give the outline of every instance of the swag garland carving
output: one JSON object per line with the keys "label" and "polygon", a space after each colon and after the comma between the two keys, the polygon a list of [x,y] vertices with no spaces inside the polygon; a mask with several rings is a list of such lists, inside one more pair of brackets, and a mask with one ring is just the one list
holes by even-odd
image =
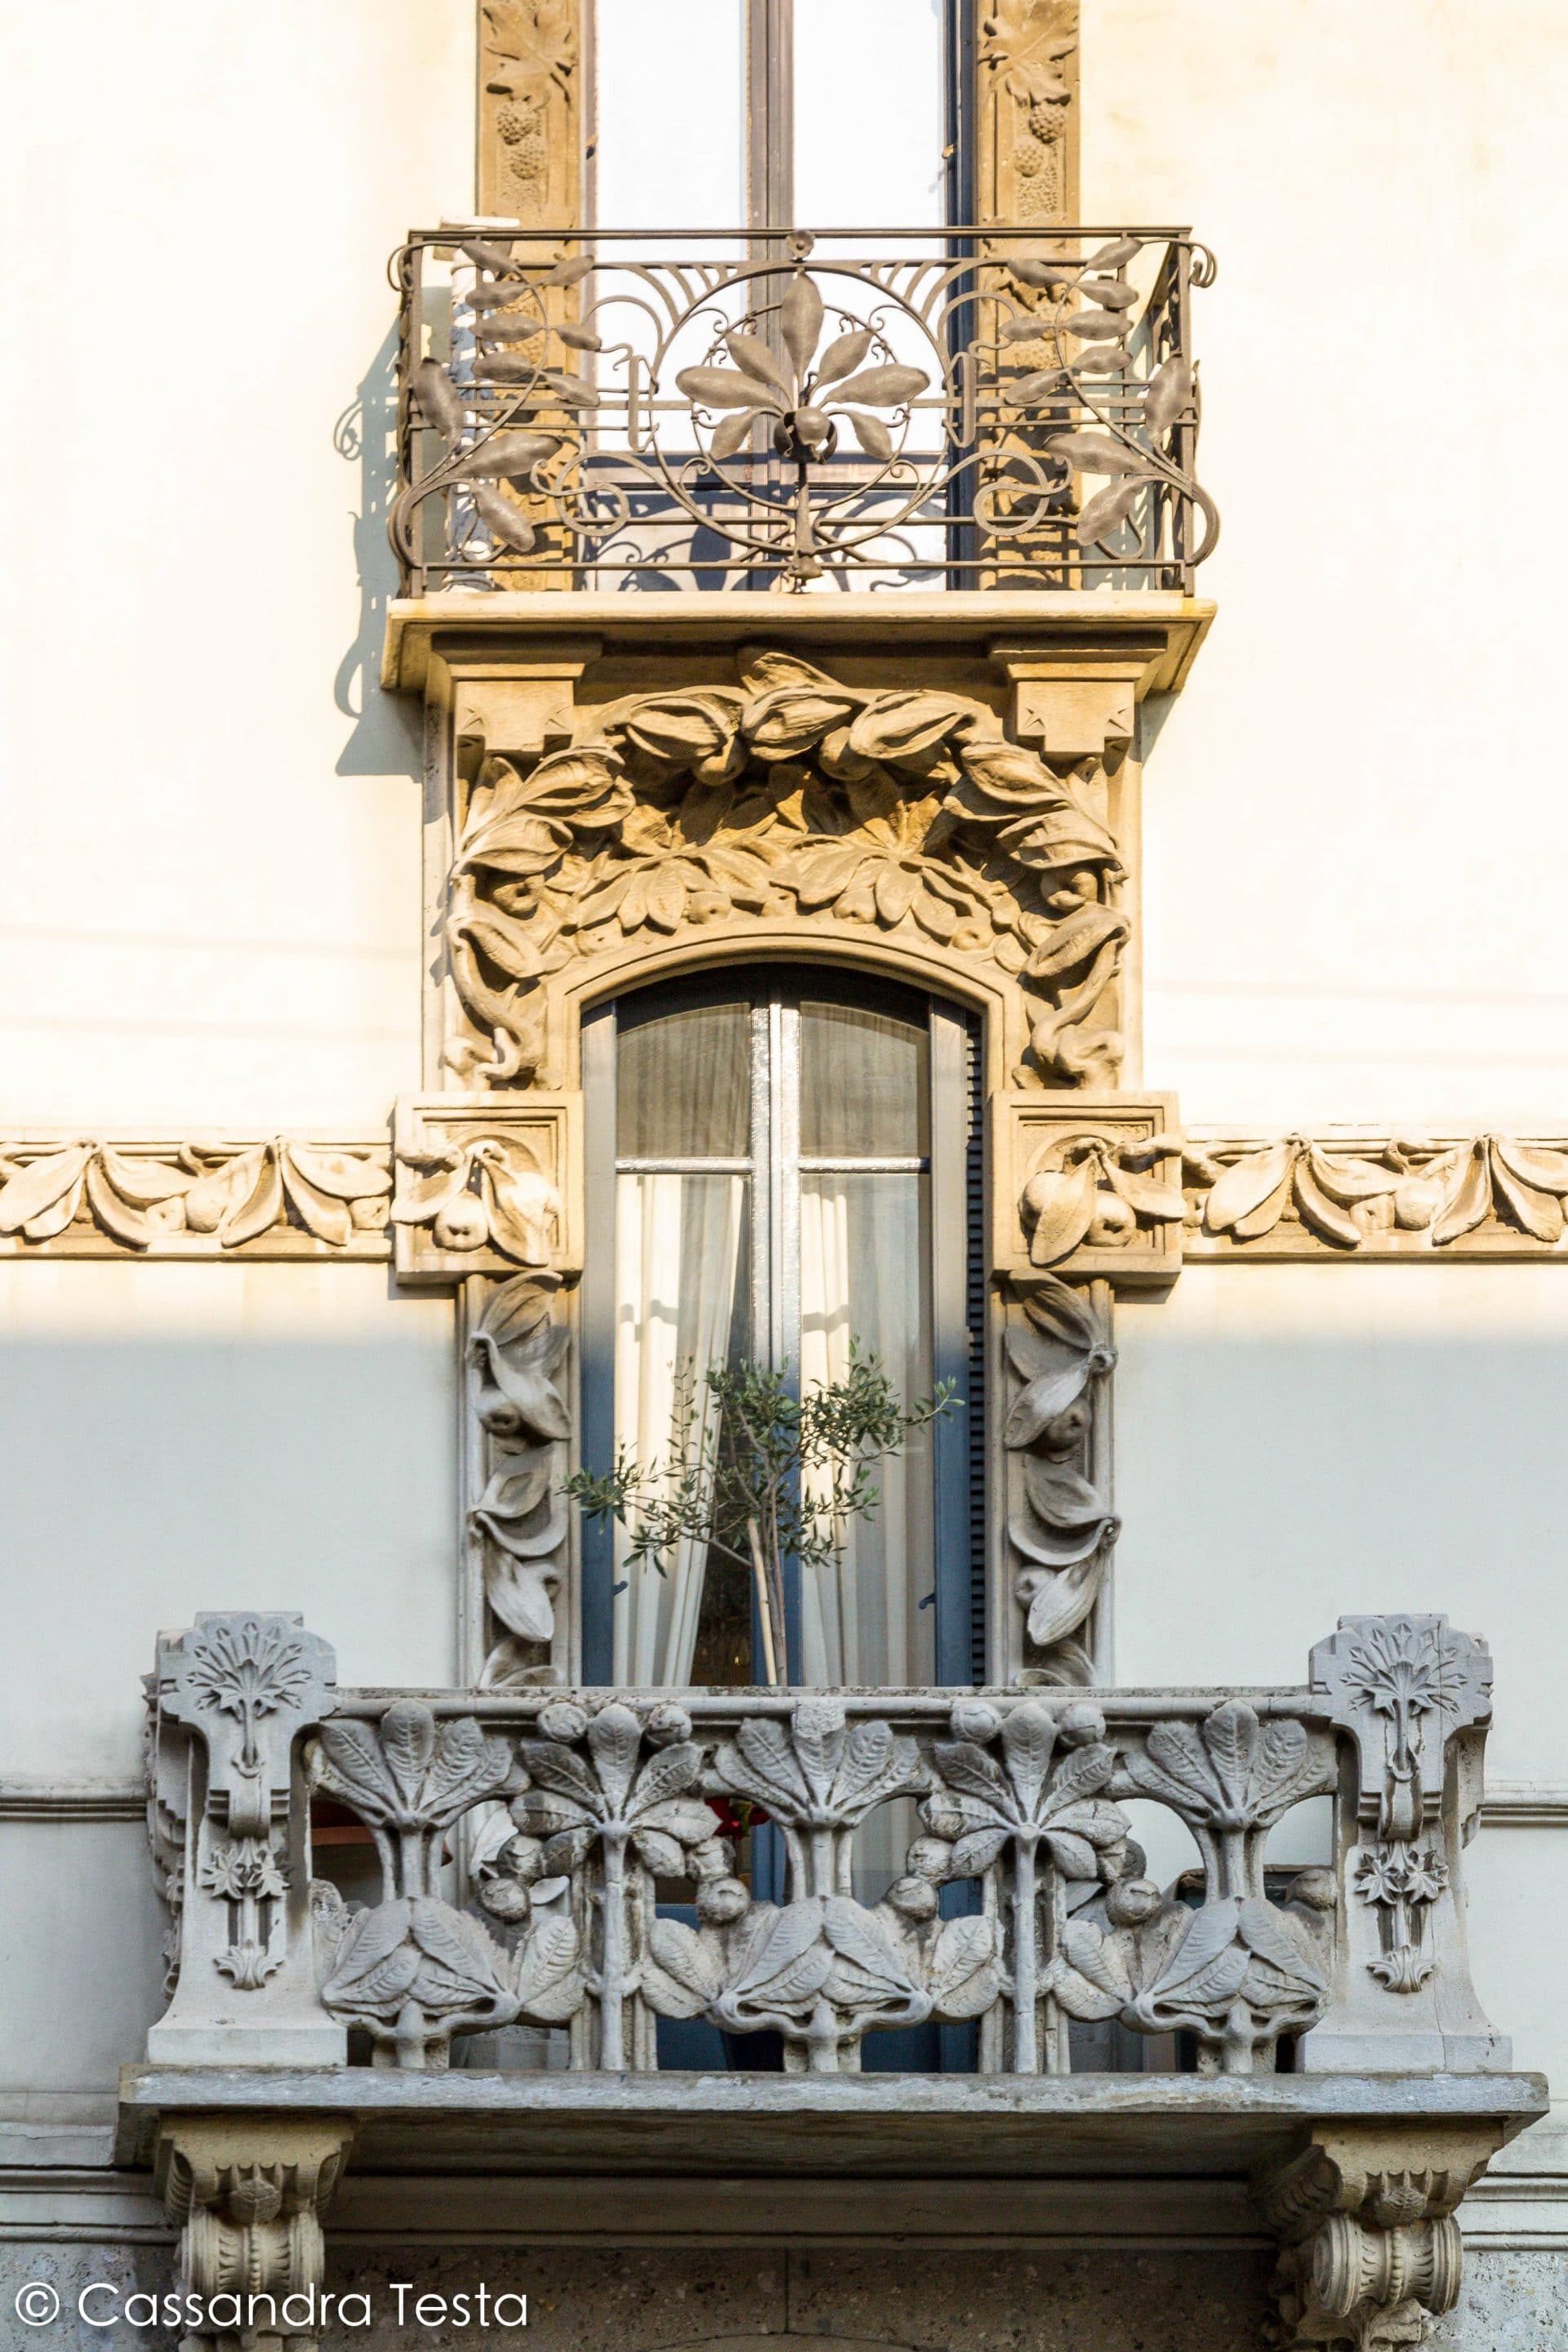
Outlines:
{"label": "swag garland carving", "polygon": [[385,1146],[347,1149],[279,1135],[247,1145],[202,1137],[150,1145],[77,1138],[17,1140],[0,1149],[0,1249],[47,1245],[100,1250],[106,1245],[150,1255],[228,1254],[264,1240],[299,1252],[319,1244],[333,1252],[384,1256],[392,1180]]}
{"label": "swag garland carving", "polygon": [[485,1045],[465,1037],[447,1048],[447,1062],[468,1083],[500,1085],[534,1077],[545,1055],[543,982],[635,937],[675,938],[728,920],[796,915],[851,932],[878,931],[987,961],[1039,999],[1022,1079],[1037,1086],[1114,1085],[1122,1046],[1113,1025],[1116,985],[1131,924],[1114,898],[1125,869],[1102,813],[1098,762],[1051,762],[1004,736],[990,709],[958,695],[919,688],[877,693],[848,687],[791,654],[752,647],[741,655],[741,686],[631,697],[599,714],[589,736],[524,768],[493,754],[480,767],[452,871],[447,940],[456,992]]}

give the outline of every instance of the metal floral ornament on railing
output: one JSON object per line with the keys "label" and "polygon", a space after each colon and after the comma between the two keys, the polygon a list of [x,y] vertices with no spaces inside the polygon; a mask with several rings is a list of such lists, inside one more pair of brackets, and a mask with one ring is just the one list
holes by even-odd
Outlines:
{"label": "metal floral ornament on railing", "polygon": [[802,588],[825,576],[1052,587],[1139,586],[1185,589],[1218,536],[1218,513],[1194,472],[1199,396],[1187,329],[1191,290],[1213,281],[1213,257],[1183,232],[866,232],[866,254],[781,230],[737,260],[718,233],[691,233],[691,249],[649,257],[647,238],[613,230],[497,237],[450,230],[413,235],[401,250],[400,486],[388,525],[408,592],[523,585],[534,572],[559,584],[693,585],[729,573],[743,584]]}

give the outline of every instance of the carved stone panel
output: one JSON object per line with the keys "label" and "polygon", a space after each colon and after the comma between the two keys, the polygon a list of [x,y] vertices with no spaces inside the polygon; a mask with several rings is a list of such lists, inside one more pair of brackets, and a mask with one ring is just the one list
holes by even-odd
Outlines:
{"label": "carved stone panel", "polygon": [[[203,1614],[189,1632],[160,1640],[155,1684],[153,1828],[168,1895],[178,1895],[173,1989],[168,2012],[148,2033],[149,2060],[177,2064],[328,2064],[343,2063],[344,2037],[318,2000],[310,1927],[308,1804],[296,1767],[296,1745],[333,1706],[333,1652],[293,1613],[256,1612]],[[183,1832],[183,1856],[171,1849]]]}
{"label": "carved stone panel", "polygon": [[1180,1271],[1185,1202],[1181,1184],[1181,1143],[1175,1098],[1171,1096],[1056,1097],[1015,1091],[996,1096],[992,1101],[993,1265],[1020,1285],[1045,1272],[1103,1278],[1119,1286],[1165,1285]]}
{"label": "carved stone panel", "polygon": [[997,0],[983,9],[976,55],[977,117],[976,221],[1049,226],[1073,219],[1078,206],[1079,107],[1079,0]]}
{"label": "carved stone panel", "polygon": [[[607,647],[568,701],[568,661],[531,676],[542,646],[520,639],[528,708],[495,704],[495,662],[475,681],[458,657],[435,681],[454,711],[451,830],[431,912],[445,932],[450,988],[442,1003],[442,1060],[458,1085],[559,1084],[574,1061],[574,1008],[608,980],[653,967],[774,949],[892,964],[1000,1009],[998,1074],[1041,1090],[1114,1085],[1122,1067],[1128,1014],[1123,971],[1133,923],[1122,898],[1136,844],[1121,838],[1121,794],[1101,759],[1041,752],[1006,735],[990,663],[853,658],[838,672],[782,647],[752,644],[702,660],[637,657]],[[1071,698],[1078,668],[1095,667],[1092,645],[1039,686],[1043,697]],[[1157,646],[1134,665],[1144,686],[1158,671]]]}
{"label": "carved stone panel", "polygon": [[1304,2044],[1304,2063],[1322,2071],[1423,2072],[1443,2068],[1506,2068],[1511,2062],[1510,2043],[1492,2028],[1473,1989],[1468,1965],[1463,1855],[1481,1800],[1481,1745],[1491,1711],[1491,1661],[1484,1644],[1436,1615],[1342,1619],[1335,1634],[1311,1653],[1311,1687],[1328,1719],[1352,1735],[1338,1815],[1337,1870],[1342,1914],[1332,2008]]}
{"label": "carved stone panel", "polygon": [[392,1208],[397,1279],[410,1285],[452,1285],[474,1275],[500,1275],[526,1270],[556,1277],[581,1269],[581,1096],[531,1092],[524,1096],[450,1094],[401,1098],[396,1108],[395,1153],[397,1191]]}
{"label": "carved stone panel", "polygon": [[528,226],[575,226],[583,217],[583,0],[482,0],[479,10],[479,70],[478,172],[479,213]]}

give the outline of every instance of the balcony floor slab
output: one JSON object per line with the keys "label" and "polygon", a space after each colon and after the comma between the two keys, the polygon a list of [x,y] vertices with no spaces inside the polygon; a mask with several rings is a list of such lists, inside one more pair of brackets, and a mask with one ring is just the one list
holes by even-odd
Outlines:
{"label": "balcony floor slab", "polygon": [[1548,2110],[1541,2074],[1268,2074],[1215,2079],[1189,2074],[1071,2074],[1068,2077],[963,2077],[960,2074],[404,2074],[364,2067],[123,2067],[117,2164],[148,2164],[159,2116],[184,2115],[353,2116],[356,2141],[347,2200],[415,2224],[410,2185],[463,2179],[468,2231],[495,2205],[493,2227],[517,2226],[505,2183],[529,2183],[529,2227],[542,2239],[778,2237],[872,2240],[940,2229],[943,2212],[954,2244],[1102,2229],[1122,2235],[1135,2217],[1167,2210],[1180,2235],[1247,2232],[1246,2177],[1300,2145],[1313,2124],[1366,2124],[1398,2132],[1474,2126],[1502,2145]]}

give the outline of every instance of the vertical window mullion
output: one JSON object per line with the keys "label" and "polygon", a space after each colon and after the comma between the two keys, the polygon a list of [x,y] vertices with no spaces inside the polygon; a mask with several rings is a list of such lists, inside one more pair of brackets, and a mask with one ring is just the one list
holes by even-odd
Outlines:
{"label": "vertical window mullion", "polygon": [[753,230],[794,226],[794,0],[745,0],[747,78],[746,165],[749,225]]}

